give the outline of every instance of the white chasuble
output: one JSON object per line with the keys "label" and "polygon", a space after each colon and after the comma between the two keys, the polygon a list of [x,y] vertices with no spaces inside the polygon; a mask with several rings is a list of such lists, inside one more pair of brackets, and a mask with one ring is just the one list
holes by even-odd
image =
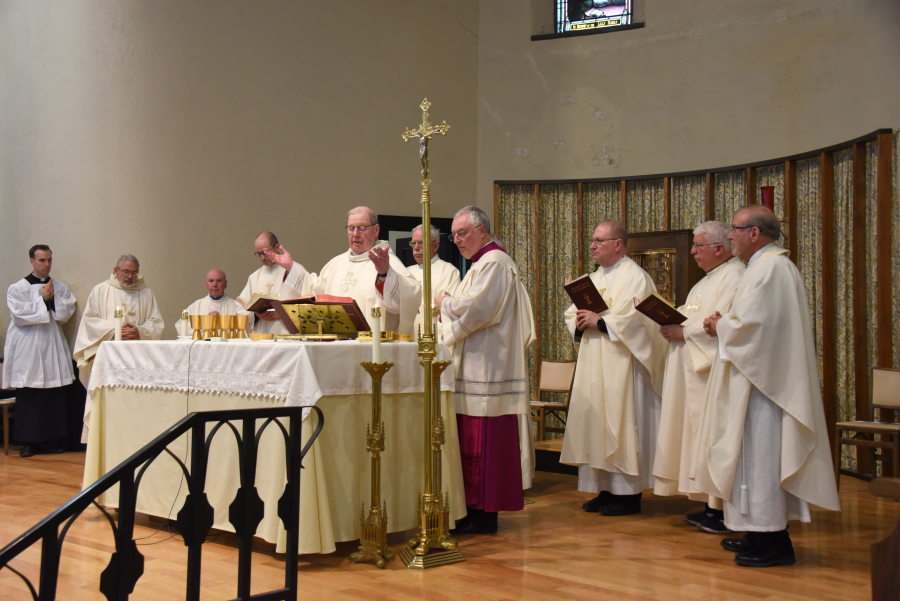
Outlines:
{"label": "white chasuble", "polygon": [[[315,280],[315,274],[310,274],[301,264],[294,262],[290,272],[286,274],[285,269],[277,265],[261,267],[250,275],[244,289],[237,298],[242,310],[239,314],[247,313],[243,310],[248,306],[253,295],[258,294],[272,296],[280,300],[288,300],[300,297],[311,293],[313,284]],[[280,320],[270,321],[261,320],[251,313],[248,322],[248,330],[257,333],[273,333],[277,335],[289,333]]]}
{"label": "white chasuble", "polygon": [[74,380],[70,350],[60,324],[66,323],[75,311],[76,300],[65,283],[53,279],[54,293],[53,304],[49,308],[40,293],[50,279],[40,280],[32,275],[27,279],[22,279],[10,286],[7,293],[7,303],[11,319],[5,342],[2,382],[5,388],[53,388],[68,385]]}
{"label": "white chasuble", "polygon": [[[460,282],[460,274],[458,269],[453,265],[434,256],[431,261],[431,299],[446,293],[453,295]],[[414,325],[414,332],[417,336],[421,328],[424,332],[424,319],[426,315],[430,315],[431,301],[426,312],[424,298],[419,306]],[[412,276],[421,284],[423,280],[423,269],[421,265],[417,264],[407,267]],[[438,342],[443,342],[439,327],[437,329]]]}
{"label": "white chasuble", "polygon": [[692,490],[689,480],[693,443],[699,432],[701,419],[706,397],[706,386],[712,364],[717,358],[718,340],[707,335],[703,328],[703,321],[718,310],[723,315],[729,310],[745,266],[738,258],[732,257],[708,272],[691,290],[685,303],[678,310],[688,318],[682,325],[685,341],[670,342],[663,384],[661,418],[653,473],[655,477],[654,494],[661,495],[689,494],[692,499],[709,502],[707,496]]}
{"label": "white chasuble", "polygon": [[74,356],[80,368],[92,362],[101,342],[114,339],[115,321],[114,313],[117,307],[121,307],[123,312],[123,324],[128,323],[136,326],[142,340],[158,340],[162,337],[164,322],[151,289],[146,286],[143,276],[138,276],[134,285],[130,288],[123,288],[113,274],[109,280],[94,287],[88,299],[79,327],[74,347]]}
{"label": "white chasuble", "polygon": [[[218,299],[214,299],[208,295],[193,302],[186,310],[189,315],[208,315],[213,312],[223,315],[251,315],[248,320],[247,331],[252,331],[253,315],[247,312],[237,300],[225,295]],[[181,335],[178,331],[180,318],[180,314],[175,322],[176,334]]]}
{"label": "white chasuble", "polygon": [[413,334],[413,325],[418,307],[421,300],[421,286],[391,249],[387,241],[379,241],[375,246],[388,251],[390,265],[383,287],[383,296],[376,287],[377,270],[368,256],[368,251],[355,256],[351,250],[335,257],[324,266],[314,287],[314,294],[326,294],[336,296],[351,297],[357,302],[367,322],[371,319],[371,310],[377,305],[382,307],[382,331],[393,331],[399,334]]}
{"label": "white chasuble", "polygon": [[[734,297],[731,310],[718,321],[719,356],[711,369],[700,433],[696,440],[691,475],[697,490],[725,499],[726,526],[759,531],[784,529],[787,519],[809,519],[803,503],[810,503],[826,509],[840,510],[819,383],[813,334],[804,282],[784,249],[771,244],[757,252],[750,261]],[[741,512],[741,496],[746,497],[750,512]]]}
{"label": "white chasuble", "polygon": [[653,486],[652,468],[659,424],[661,390],[668,342],[660,335],[658,325],[635,309],[634,298],[642,299],[656,290],[650,276],[627,255],[609,268],[600,268],[589,276],[611,309],[601,315],[609,331],[608,335],[592,328],[579,334],[575,327],[576,310],[573,304],[565,313],[567,324],[578,346],[578,356],[560,462],[579,466],[579,491],[594,493],[605,490],[617,494],[636,494]]}
{"label": "white chasuble", "polygon": [[529,380],[526,350],[536,340],[531,302],[519,278],[515,263],[504,250],[494,249],[487,252],[475,261],[453,295],[442,302],[439,325],[443,340],[452,350],[455,375],[456,413],[475,417],[518,416],[523,489],[530,488],[534,471],[534,455],[530,421]]}

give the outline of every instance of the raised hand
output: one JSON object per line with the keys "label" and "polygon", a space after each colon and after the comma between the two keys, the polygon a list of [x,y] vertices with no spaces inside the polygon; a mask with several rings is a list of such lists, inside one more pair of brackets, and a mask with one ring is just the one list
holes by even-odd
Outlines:
{"label": "raised hand", "polygon": [[376,267],[377,272],[381,275],[386,275],[390,267],[389,252],[385,249],[375,246],[368,252],[368,257]]}
{"label": "raised hand", "polygon": [[273,249],[265,249],[261,252],[265,253],[266,258],[272,261],[283,268],[288,272],[290,272],[293,262],[292,256],[280,243]]}

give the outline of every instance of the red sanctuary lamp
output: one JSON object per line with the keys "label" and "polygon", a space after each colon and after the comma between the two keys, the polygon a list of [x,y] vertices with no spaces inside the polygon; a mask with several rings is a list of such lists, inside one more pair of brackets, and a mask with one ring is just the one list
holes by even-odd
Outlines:
{"label": "red sanctuary lamp", "polygon": [[759,189],[760,193],[761,204],[774,212],[774,196],[775,186],[762,186]]}

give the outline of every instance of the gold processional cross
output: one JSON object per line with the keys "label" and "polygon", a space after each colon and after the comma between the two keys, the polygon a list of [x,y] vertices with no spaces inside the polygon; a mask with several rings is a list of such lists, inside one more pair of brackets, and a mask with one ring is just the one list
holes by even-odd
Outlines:
{"label": "gold processional cross", "polygon": [[428,155],[428,142],[433,134],[438,134],[445,135],[451,127],[444,121],[439,125],[432,125],[429,121],[429,114],[428,110],[431,104],[426,97],[420,105],[421,110],[423,111],[422,122],[417,129],[411,130],[407,127],[401,136],[406,143],[412,138],[418,138],[420,141],[420,149],[419,153],[423,168],[421,184],[424,190],[428,190],[431,181],[429,178]]}
{"label": "gold processional cross", "polygon": [[349,272],[345,280],[341,282],[342,286],[342,292],[348,292],[349,286],[355,286],[357,279],[351,279],[353,272]]}

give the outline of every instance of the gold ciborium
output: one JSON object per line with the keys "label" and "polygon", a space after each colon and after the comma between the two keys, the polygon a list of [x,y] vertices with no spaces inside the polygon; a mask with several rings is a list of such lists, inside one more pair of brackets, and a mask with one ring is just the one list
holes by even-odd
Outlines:
{"label": "gold ciborium", "polygon": [[222,315],[218,315],[218,327],[220,328],[222,337],[229,339],[233,338],[233,334],[232,330],[234,321],[234,315]]}
{"label": "gold ciborium", "polygon": [[218,316],[212,315],[201,315],[201,325],[204,332],[203,335],[203,339],[206,339],[219,336],[217,326],[218,320]]}
{"label": "gold ciborium", "polygon": [[246,339],[246,335],[245,331],[247,326],[249,315],[234,315],[234,325],[235,331],[233,337],[237,339]]}
{"label": "gold ciborium", "polygon": [[202,316],[198,315],[189,315],[190,322],[193,332],[192,340],[201,340],[203,337],[202,333],[201,320]]}

